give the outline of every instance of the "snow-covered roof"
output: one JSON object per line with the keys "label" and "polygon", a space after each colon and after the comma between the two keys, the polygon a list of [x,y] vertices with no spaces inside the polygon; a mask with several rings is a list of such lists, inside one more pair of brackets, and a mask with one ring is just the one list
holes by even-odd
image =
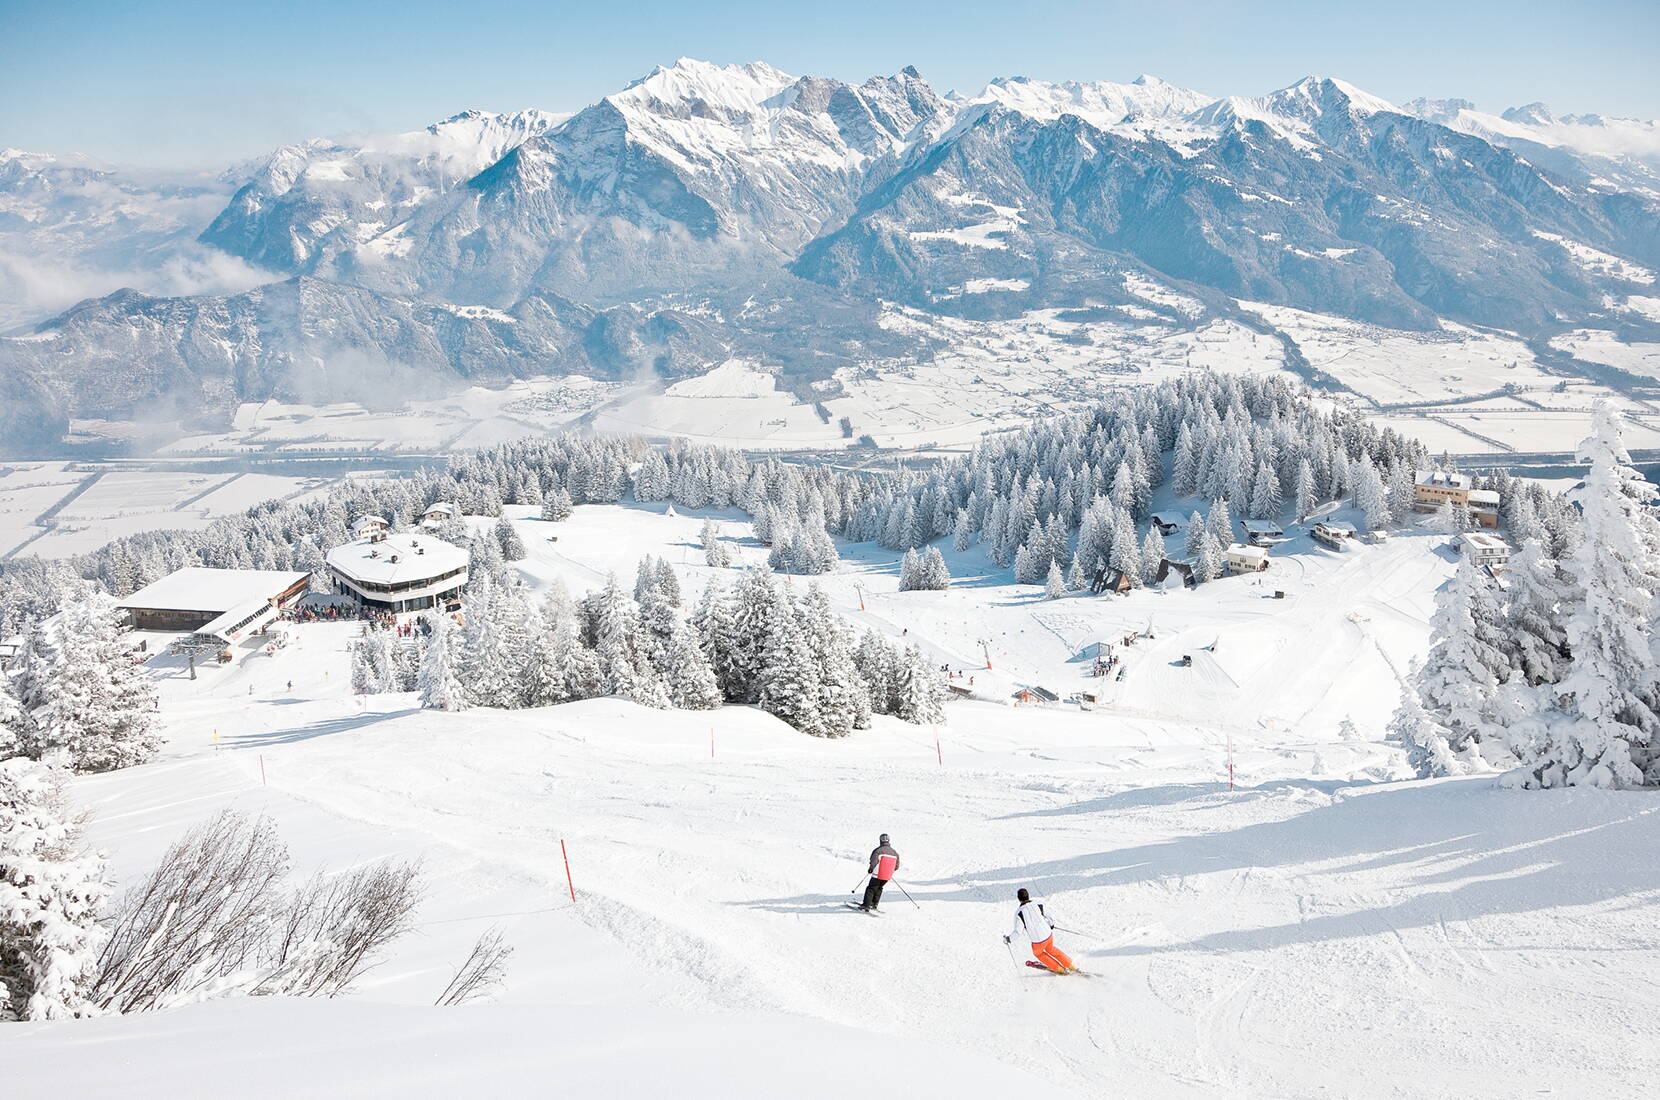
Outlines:
{"label": "snow-covered roof", "polygon": [[354,532],[359,531],[371,526],[382,528],[390,526],[386,518],[376,515],[368,515],[359,517],[352,523],[351,528]]}
{"label": "snow-covered roof", "polygon": [[330,567],[356,580],[382,584],[401,584],[435,577],[467,566],[468,558],[466,551],[433,536],[406,532],[391,534],[377,541],[361,539],[330,550],[325,559]]}
{"label": "snow-covered roof", "polygon": [[1416,471],[1416,484],[1420,486],[1428,486],[1469,490],[1474,482],[1469,475],[1437,470],[1435,471]]}
{"label": "snow-covered roof", "polygon": [[1509,550],[1509,545],[1503,538],[1490,534],[1478,532],[1469,532],[1461,534],[1461,539],[1466,546],[1476,549],[1485,550]]}
{"label": "snow-covered roof", "polygon": [[238,604],[196,630],[194,634],[202,636],[216,636],[228,641],[237,641],[241,633],[238,628],[247,626],[263,613],[273,617],[281,613],[270,606],[268,600],[252,599]]}
{"label": "snow-covered roof", "polygon": [[1501,496],[1499,492],[1494,490],[1472,490],[1469,494],[1469,503],[1489,505],[1496,507],[1500,504]]}
{"label": "snow-covered roof", "polygon": [[1233,557],[1251,560],[1265,560],[1269,557],[1268,548],[1236,543],[1230,545],[1227,549],[1227,554]]}
{"label": "snow-covered roof", "polygon": [[1178,512],[1172,511],[1161,511],[1152,514],[1152,520],[1162,525],[1169,525],[1180,526],[1187,522],[1188,517]]}
{"label": "snow-covered roof", "polygon": [[1283,528],[1279,523],[1267,520],[1248,520],[1243,520],[1243,527],[1248,533],[1263,534],[1278,534],[1283,533]]}
{"label": "snow-covered roof", "polygon": [[1351,537],[1357,533],[1355,526],[1351,523],[1343,521],[1322,521],[1314,526],[1333,534]]}
{"label": "snow-covered roof", "polygon": [[147,609],[222,613],[255,600],[267,601],[305,581],[308,575],[304,572],[227,569],[188,567],[177,571],[119,600],[116,606],[126,609]]}
{"label": "snow-covered roof", "polygon": [[456,511],[455,505],[450,502],[440,501],[432,504],[425,509],[422,514],[422,517],[438,515],[454,515]]}

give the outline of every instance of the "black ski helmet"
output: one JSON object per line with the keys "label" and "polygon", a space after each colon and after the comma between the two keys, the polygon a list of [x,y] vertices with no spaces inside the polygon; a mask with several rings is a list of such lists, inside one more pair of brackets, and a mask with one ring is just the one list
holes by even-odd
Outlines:
{"label": "black ski helmet", "polygon": [[885,833],[880,835],[879,844],[885,845],[889,843],[889,835]]}
{"label": "black ski helmet", "polygon": [[1025,888],[1020,888],[1017,892],[1017,898],[1020,903],[1024,904],[1030,901],[1029,891]]}

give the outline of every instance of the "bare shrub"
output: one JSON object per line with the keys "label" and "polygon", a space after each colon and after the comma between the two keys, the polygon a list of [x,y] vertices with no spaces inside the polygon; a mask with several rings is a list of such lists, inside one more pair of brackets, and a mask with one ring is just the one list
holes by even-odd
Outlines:
{"label": "bare shrub", "polygon": [[288,869],[288,856],[269,818],[250,819],[226,810],[171,846],[148,878],[120,900],[94,982],[95,1000],[106,1010],[126,1012],[157,1007],[162,1001],[188,1000],[229,977],[255,967],[282,905],[280,883]]}
{"label": "bare shrub", "polygon": [[435,1003],[440,1006],[460,1005],[487,995],[502,984],[505,977],[505,965],[514,948],[506,943],[499,926],[493,926],[476,941],[469,955]]}
{"label": "bare shrub", "polygon": [[290,859],[270,819],[225,810],[175,843],[144,882],[124,896],[114,913],[110,938],[99,960],[93,995],[100,1007],[116,1012],[143,1011],[225,994],[338,995],[377,961],[381,950],[410,927],[410,916],[420,898],[419,871],[414,864],[381,863],[333,876],[318,874],[294,891],[284,887]]}
{"label": "bare shrub", "polygon": [[410,929],[410,917],[420,898],[420,875],[415,864],[383,862],[335,876],[315,875],[295,893],[274,946],[273,973],[259,992],[332,997],[348,991],[352,982],[377,961],[380,950]]}

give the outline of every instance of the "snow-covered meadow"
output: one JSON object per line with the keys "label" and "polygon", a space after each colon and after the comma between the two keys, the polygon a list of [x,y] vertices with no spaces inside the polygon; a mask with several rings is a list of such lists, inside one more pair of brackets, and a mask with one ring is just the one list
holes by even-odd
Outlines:
{"label": "snow-covered meadow", "polygon": [[[620,1095],[841,1096],[870,1079],[915,1095],[994,1096],[1022,1089],[1077,1096],[1642,1095],[1653,1075],[1660,960],[1660,873],[1648,857],[1660,830],[1644,792],[1498,790],[1489,777],[1406,782],[1403,752],[1381,738],[1402,669],[1426,651],[1432,594],[1453,569],[1441,537],[1416,529],[1339,555],[1292,528],[1269,573],[1180,591],[1044,600],[972,551],[945,555],[957,580],[948,592],[898,592],[896,554],[845,545],[843,570],[820,579],[840,614],[921,645],[973,682],[981,701],[952,701],[938,730],[885,719],[841,742],[809,738],[754,708],[665,713],[608,698],[537,710],[422,712],[410,695],[353,696],[347,670],[354,624],[303,624],[289,648],[159,681],[169,747],[156,763],[74,782],[119,881],[133,882],[182,831],[225,805],[273,815],[301,870],[397,855],[422,858],[431,891],[411,935],[343,1001],[225,1000],[146,1016],[7,1026],[8,1096],[103,1094],[155,1073],[179,1096],[531,1094],[558,1088]],[[530,556],[515,566],[530,585],[590,590],[649,552],[673,565],[690,600],[714,576],[762,559],[743,516],[716,514],[737,559],[728,571],[705,566],[696,541],[705,513],[654,506],[583,506],[561,524],[509,507]],[[1088,979],[1057,978],[1019,966],[1001,944],[1020,885],[1044,898]],[[517,949],[493,1004],[428,1007],[476,935],[494,923]],[[892,833],[913,905],[891,888],[876,919],[845,908],[878,832]],[[1014,687],[1037,683],[1062,693],[1104,687],[1095,709],[1007,705]],[[1129,647],[1122,681],[1088,677],[1094,642],[1152,630]],[[569,854],[577,901],[569,897],[560,841]],[[1598,1055],[1612,1035],[1623,1055]]]}

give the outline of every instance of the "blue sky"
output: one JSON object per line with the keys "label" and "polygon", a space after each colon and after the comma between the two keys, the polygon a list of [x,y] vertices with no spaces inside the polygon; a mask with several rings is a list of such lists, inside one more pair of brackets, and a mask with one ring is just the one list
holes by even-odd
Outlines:
{"label": "blue sky", "polygon": [[310,136],[416,128],[465,108],[574,110],[681,55],[722,62],[763,59],[787,71],[856,80],[915,64],[937,88],[973,91],[998,74],[1050,79],[1130,79],[1143,71],[1214,94],[1260,94],[1312,73],[1337,76],[1397,102],[1419,95],[1469,98],[1488,110],[1541,99],[1562,112],[1660,117],[1660,0],[1374,2],[1361,4],[1235,0],[1142,0],[1136,3],[901,2],[815,4],[636,0],[632,3],[404,2],[201,0],[0,0],[0,144],[51,152],[82,151],[121,162],[184,166],[212,166]]}

